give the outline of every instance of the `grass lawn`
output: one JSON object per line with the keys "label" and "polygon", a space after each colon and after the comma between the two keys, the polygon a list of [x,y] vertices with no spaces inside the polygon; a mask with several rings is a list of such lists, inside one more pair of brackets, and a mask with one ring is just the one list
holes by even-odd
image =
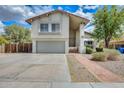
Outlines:
{"label": "grass lawn", "polygon": [[77,62],[77,60],[71,55],[67,55],[67,59],[70,72],[72,82],[101,82],[93,76],[81,63]]}

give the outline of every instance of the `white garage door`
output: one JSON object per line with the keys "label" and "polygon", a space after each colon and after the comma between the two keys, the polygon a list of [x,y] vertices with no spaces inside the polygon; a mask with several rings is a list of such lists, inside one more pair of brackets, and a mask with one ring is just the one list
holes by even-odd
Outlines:
{"label": "white garage door", "polygon": [[36,49],[37,53],[65,53],[65,42],[63,41],[37,41],[36,44]]}

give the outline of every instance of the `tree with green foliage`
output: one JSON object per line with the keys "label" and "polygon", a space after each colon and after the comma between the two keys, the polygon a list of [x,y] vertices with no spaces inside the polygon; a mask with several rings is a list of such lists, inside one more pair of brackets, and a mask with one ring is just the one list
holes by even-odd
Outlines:
{"label": "tree with green foliage", "polygon": [[9,43],[4,37],[0,36],[0,45],[4,44],[8,44]]}
{"label": "tree with green foliage", "polygon": [[31,34],[30,30],[21,26],[14,24],[10,26],[7,26],[4,28],[5,32],[3,36],[10,42],[13,43],[11,42],[15,43],[18,43],[31,42]]}
{"label": "tree with green foliage", "polygon": [[105,44],[106,49],[107,48],[109,47],[109,43],[112,38],[115,38],[120,37],[123,31],[122,31],[121,27],[124,23],[124,8],[122,7],[118,8],[120,7],[116,6],[112,5],[114,6],[104,6],[103,8],[99,8],[97,12],[94,14],[93,19],[93,25],[95,25],[95,30],[93,32],[93,37],[97,39],[98,41],[103,40],[104,40]]}

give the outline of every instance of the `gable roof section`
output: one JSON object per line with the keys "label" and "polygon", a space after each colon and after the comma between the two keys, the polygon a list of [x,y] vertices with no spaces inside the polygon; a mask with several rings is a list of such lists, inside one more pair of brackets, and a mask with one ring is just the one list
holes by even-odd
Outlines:
{"label": "gable roof section", "polygon": [[91,36],[94,35],[90,32],[84,31],[85,33],[91,35]]}
{"label": "gable roof section", "polygon": [[49,16],[50,14],[59,13],[65,14],[69,16],[74,16],[81,19],[82,20],[83,19],[85,24],[87,24],[90,20],[87,19],[83,17],[76,15],[73,14],[65,11],[59,10],[55,10],[53,11],[52,11],[39,15],[33,17],[26,20],[26,22],[30,23],[31,24],[33,20],[35,20],[42,17]]}

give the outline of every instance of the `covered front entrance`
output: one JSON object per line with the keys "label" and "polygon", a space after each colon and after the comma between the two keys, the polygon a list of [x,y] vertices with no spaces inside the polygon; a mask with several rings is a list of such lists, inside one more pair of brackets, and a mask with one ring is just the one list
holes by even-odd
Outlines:
{"label": "covered front entrance", "polygon": [[[70,16],[70,20],[69,21],[70,25],[69,30],[69,52],[79,52],[80,43],[80,39],[81,35],[80,37],[80,31],[81,25],[85,25],[83,24],[84,22],[85,21],[81,18],[74,16]],[[83,31],[82,30],[82,32],[83,32]]]}

